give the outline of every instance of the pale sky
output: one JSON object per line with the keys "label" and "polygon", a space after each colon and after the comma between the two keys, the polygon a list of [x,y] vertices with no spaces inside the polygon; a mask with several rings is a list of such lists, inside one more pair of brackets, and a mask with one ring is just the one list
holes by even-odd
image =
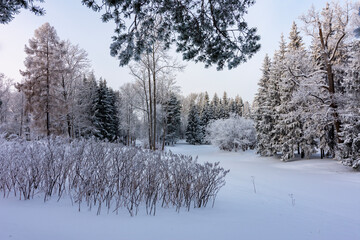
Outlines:
{"label": "pale sky", "polygon": [[[0,25],[0,71],[17,82],[21,80],[19,69],[25,70],[23,62],[25,58],[24,47],[33,36],[36,29],[46,22],[55,27],[61,40],[70,40],[73,44],[77,44],[88,52],[90,60],[96,76],[105,78],[112,88],[117,89],[125,83],[134,81],[127,67],[119,67],[118,60],[110,55],[109,47],[114,28],[114,22],[103,23],[100,19],[100,14],[93,11],[82,5],[80,0],[44,0],[47,2],[41,5],[46,9],[46,15],[39,17],[25,10],[18,14],[13,21],[6,25]],[[217,71],[215,66],[205,69],[203,63],[183,62],[186,66],[185,70],[177,75],[177,83],[181,88],[183,94],[195,93],[208,91],[211,97],[216,91],[220,96],[225,90],[231,98],[238,94],[245,100],[252,102],[257,89],[257,83],[261,75],[260,69],[266,52],[271,56],[277,48],[281,33],[287,38],[294,19],[301,27],[298,17],[308,11],[312,4],[319,10],[325,6],[326,0],[257,0],[254,6],[249,9],[249,14],[245,16],[250,26],[256,26],[261,37],[261,49],[252,59],[233,70]],[[181,54],[173,54],[175,58],[182,62]]]}

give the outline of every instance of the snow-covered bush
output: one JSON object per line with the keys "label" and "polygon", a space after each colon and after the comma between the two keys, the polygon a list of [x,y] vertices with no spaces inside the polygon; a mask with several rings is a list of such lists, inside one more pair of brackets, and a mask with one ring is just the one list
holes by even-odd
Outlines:
{"label": "snow-covered bush", "polygon": [[225,183],[224,178],[228,172],[221,168],[218,163],[213,164],[209,163],[199,164],[189,156],[159,151],[155,152],[133,147],[125,147],[118,144],[101,142],[93,140],[74,140],[70,142],[66,139],[58,138],[30,142],[20,140],[8,141],[0,137],[0,185],[0,189],[5,197],[12,193],[22,199],[30,199],[36,194],[42,194],[45,201],[55,195],[60,199],[66,193],[80,208],[84,202],[90,209],[96,206],[98,215],[103,207],[116,212],[123,208],[127,209],[132,216],[136,214],[141,205],[145,207],[148,214],[155,214],[157,206],[167,207],[172,205],[178,211],[183,207],[189,210],[191,206],[196,207],[205,207],[211,199],[214,203],[217,193]]}
{"label": "snow-covered bush", "polygon": [[248,149],[254,149],[256,142],[256,132],[254,126],[253,120],[243,118],[236,115],[232,115],[227,119],[221,119],[211,122],[207,128],[207,140],[212,144],[218,146],[222,150],[233,151],[231,150],[238,151],[240,148],[244,151]]}

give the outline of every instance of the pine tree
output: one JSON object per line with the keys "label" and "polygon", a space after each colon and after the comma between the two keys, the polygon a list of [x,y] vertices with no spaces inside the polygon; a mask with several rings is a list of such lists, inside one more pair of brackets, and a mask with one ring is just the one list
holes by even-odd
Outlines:
{"label": "pine tree", "polygon": [[139,2],[135,1],[114,0],[108,1],[82,0],[83,4],[96,11],[105,10],[102,16],[103,21],[115,20],[117,36],[112,38],[113,42],[110,47],[112,56],[116,56],[120,61],[120,65],[126,65],[132,60],[139,60],[143,54],[149,51],[155,41],[160,41],[164,43],[165,48],[169,48],[171,44],[176,42],[176,52],[182,52],[183,60],[192,60],[205,63],[205,66],[217,65],[217,69],[222,69],[226,63],[229,69],[233,68],[244,62],[260,49],[260,37],[256,33],[256,28],[250,28],[244,20],[244,16],[247,12],[247,8],[254,4],[254,1],[230,1],[208,0],[204,1],[172,0],[161,1],[155,0]]}
{"label": "pine tree", "polygon": [[192,104],[188,117],[188,123],[186,131],[186,142],[187,142],[194,145],[197,144],[201,144],[203,139],[203,131],[198,108],[195,104]]}

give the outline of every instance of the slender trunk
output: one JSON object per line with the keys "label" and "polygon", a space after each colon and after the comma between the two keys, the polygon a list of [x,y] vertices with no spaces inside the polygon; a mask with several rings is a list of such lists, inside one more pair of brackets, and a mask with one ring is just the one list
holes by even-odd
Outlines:
{"label": "slender trunk", "polygon": [[128,125],[127,132],[127,146],[130,146],[130,136],[131,124],[131,120],[130,113],[131,115],[131,111],[130,107],[131,109],[130,105],[128,108],[127,121]]}
{"label": "slender trunk", "polygon": [[19,134],[21,138],[23,134],[23,123],[24,119],[23,121],[24,115],[24,95],[25,94],[21,93],[21,108],[20,123],[20,129],[19,129],[20,131]]}
{"label": "slender trunk", "polygon": [[65,108],[66,114],[66,115],[67,133],[70,138],[71,136],[71,127],[72,129],[71,122],[71,117],[68,110],[68,94],[66,90],[65,78],[63,74],[62,73],[61,80],[62,80],[61,83],[63,90],[63,95]]}
{"label": "slender trunk", "polygon": [[[163,123],[163,133],[162,150],[164,150],[165,145],[165,141],[167,130],[167,118],[166,114],[165,115]],[[167,113],[167,104],[166,106],[165,113],[166,113]]]}
{"label": "slender trunk", "polygon": [[46,75],[46,129],[47,135],[49,138],[50,134],[50,116],[49,111],[50,106],[49,102],[50,88],[50,82],[49,59],[49,43],[47,43],[47,53],[46,51],[47,58]]}
{"label": "slender trunk", "polygon": [[[146,109],[146,113],[148,124],[148,136],[149,146],[151,149],[151,128],[150,124],[151,118],[150,113],[149,102],[146,86],[145,79],[143,83],[144,85],[144,89],[145,101]],[[145,121],[145,116],[144,118],[144,123]],[[150,80],[149,83],[150,85]],[[150,74],[149,75],[150,77]]]}
{"label": "slender trunk", "polygon": [[[327,47],[325,43],[320,22],[319,25],[319,35],[322,48],[323,52],[323,56],[325,64],[327,74],[328,82],[328,90],[330,94],[330,98],[331,102],[330,107],[332,109],[332,113],[334,120],[334,127],[336,131],[334,135],[337,140],[338,143],[342,143],[342,141],[339,136],[341,124],[338,114],[337,109],[337,104],[335,103],[334,94],[335,94],[334,77],[331,60],[327,54]],[[336,49],[333,50],[336,51]],[[334,52],[333,55],[335,54]]]}
{"label": "slender trunk", "polygon": [[152,74],[153,80],[153,102],[154,106],[153,113],[154,118],[153,121],[153,135],[154,151],[156,148],[156,105],[157,101],[156,96],[156,69],[155,54],[155,50],[153,45],[152,57],[153,63],[153,70]]}
{"label": "slender trunk", "polygon": [[298,142],[297,147],[298,154],[300,154],[300,147]]}
{"label": "slender trunk", "polygon": [[[150,114],[149,123],[150,127],[149,142],[149,147],[151,150],[155,150],[155,148],[152,141],[152,135],[153,123],[152,119],[153,115],[152,111],[153,101],[152,96],[151,79],[151,75],[150,62],[149,55],[147,55],[148,61],[147,60],[148,67],[147,65],[148,74],[148,78],[149,96],[149,106]],[[154,143],[155,145],[155,142]]]}

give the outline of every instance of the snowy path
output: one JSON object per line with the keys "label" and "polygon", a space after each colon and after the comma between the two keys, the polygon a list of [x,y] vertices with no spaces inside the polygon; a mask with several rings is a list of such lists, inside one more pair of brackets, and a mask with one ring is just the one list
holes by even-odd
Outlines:
{"label": "snowy path", "polygon": [[[276,159],[258,157],[253,151],[236,153],[222,152],[211,146],[191,146],[183,144],[168,148],[174,152],[199,156],[199,162],[208,161],[212,162],[219,161],[225,169],[232,169],[227,177],[227,185],[221,189],[214,208],[192,209],[189,213],[184,210],[177,214],[174,209],[158,209],[156,217],[148,216],[142,211],[135,217],[131,217],[125,211],[118,215],[103,213],[96,217],[96,211],[89,212],[85,208],[79,213],[69,200],[63,199],[59,203],[53,200],[43,204],[41,197],[28,201],[20,201],[14,198],[4,199],[0,196],[0,240],[6,239],[37,240],[90,239],[159,240],[180,240],[272,239],[327,239],[338,239],[345,240],[360,239],[360,174],[332,160],[306,160],[283,163]],[[253,180],[256,188],[255,194]]]}

